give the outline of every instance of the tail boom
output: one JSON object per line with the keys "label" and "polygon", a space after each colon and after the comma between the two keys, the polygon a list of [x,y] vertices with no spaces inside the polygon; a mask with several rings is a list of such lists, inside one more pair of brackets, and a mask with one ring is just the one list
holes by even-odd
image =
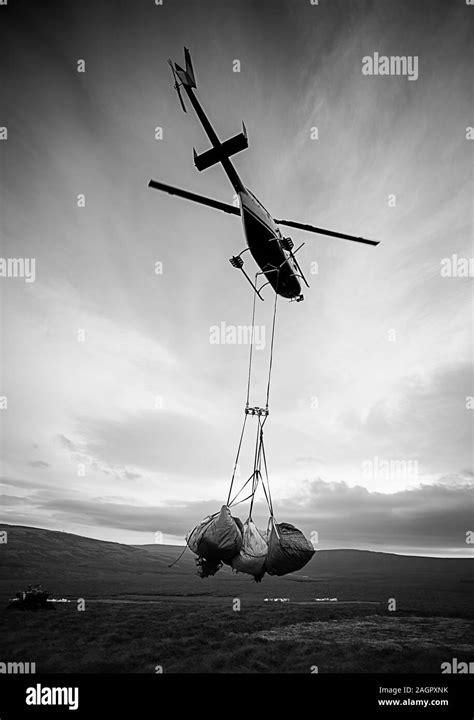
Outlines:
{"label": "tail boom", "polygon": [[222,143],[216,133],[194,93],[196,82],[189,51],[185,47],[185,70],[175,63],[174,67],[182,86],[202,125],[211,143],[212,148],[198,155],[194,149],[194,160],[196,168],[201,171],[210,167],[220,162],[234,188],[237,193],[243,191],[245,188],[229,157],[247,148],[248,144],[247,132],[243,125],[243,132]]}

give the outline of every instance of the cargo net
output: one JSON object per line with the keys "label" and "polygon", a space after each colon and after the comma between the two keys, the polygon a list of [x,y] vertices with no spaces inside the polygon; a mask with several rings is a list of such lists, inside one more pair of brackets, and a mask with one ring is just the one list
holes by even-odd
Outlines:
{"label": "cargo net", "polygon": [[[199,576],[205,578],[216,574],[225,563],[235,571],[252,575],[256,582],[260,582],[265,574],[281,576],[299,570],[311,559],[316,551],[300,530],[288,523],[276,523],[274,516],[264,438],[264,426],[269,414],[269,400],[274,346],[275,326],[278,294],[276,292],[273,311],[270,353],[265,407],[250,407],[250,392],[252,369],[256,295],[254,295],[246,403],[243,422],[226,504],[221,507],[220,511],[204,519],[186,537],[187,546],[197,555],[196,561]],[[249,417],[256,418],[257,426],[253,459],[253,471],[236,493],[235,481],[247,423]],[[260,484],[263,490],[269,513],[268,527],[265,531],[258,529],[252,518],[255,496]],[[231,508],[250,500],[248,519],[243,523],[239,518],[232,515]]]}

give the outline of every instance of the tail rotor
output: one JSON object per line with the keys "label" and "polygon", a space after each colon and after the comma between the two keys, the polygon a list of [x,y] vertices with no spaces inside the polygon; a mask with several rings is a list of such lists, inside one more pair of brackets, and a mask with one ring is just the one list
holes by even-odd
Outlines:
{"label": "tail rotor", "polygon": [[182,83],[179,83],[175,70],[173,63],[171,59],[167,60],[171,68],[174,80],[174,88],[177,92],[182,109],[185,112],[187,112],[182,96],[180,90]]}

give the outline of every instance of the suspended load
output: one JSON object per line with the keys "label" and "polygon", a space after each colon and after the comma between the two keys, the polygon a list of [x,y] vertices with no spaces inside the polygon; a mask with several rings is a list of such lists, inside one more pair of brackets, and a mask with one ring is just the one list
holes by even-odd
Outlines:
{"label": "suspended load", "polygon": [[215,574],[220,568],[224,561],[229,561],[238,554],[242,546],[242,539],[243,527],[239,518],[232,517],[229,507],[224,504],[219,512],[206,518],[189,533],[186,538],[187,545],[198,557],[198,564],[201,570],[200,574],[204,577]]}
{"label": "suspended load", "polygon": [[[274,515],[264,441],[264,427],[269,414],[269,396],[273,354],[277,293],[274,302],[266,399],[265,407],[250,406],[250,390],[252,366],[253,329],[250,352],[246,403],[242,428],[226,503],[219,512],[206,518],[186,536],[187,545],[197,556],[198,574],[202,577],[213,575],[226,563],[236,572],[249,574],[259,583],[265,574],[280,576],[300,570],[309,562],[315,553],[314,548],[301,531],[289,523],[276,523]],[[238,490],[234,486],[248,418],[254,418],[257,422],[255,441],[253,445],[253,470]],[[252,519],[255,496],[259,486],[262,490],[269,510],[269,530],[265,532],[259,530]],[[250,505],[247,519],[243,525],[239,518],[231,515],[231,507],[250,500]],[[255,294],[251,327],[255,328]]]}
{"label": "suspended load", "polygon": [[265,562],[267,557],[268,545],[262,533],[258,529],[252,520],[248,519],[244,524],[242,548],[241,548],[239,554],[232,559],[230,564],[235,571],[252,575],[257,582],[260,582],[265,572]]}
{"label": "suspended load", "polygon": [[268,551],[265,565],[265,569],[268,574],[280,576],[299,570],[309,562],[315,553],[313,546],[303,533],[292,525],[287,523],[273,523],[268,540]]}

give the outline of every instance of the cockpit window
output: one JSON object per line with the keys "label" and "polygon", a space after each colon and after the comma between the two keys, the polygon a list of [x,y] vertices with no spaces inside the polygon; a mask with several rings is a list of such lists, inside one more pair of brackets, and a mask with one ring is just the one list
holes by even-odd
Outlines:
{"label": "cockpit window", "polygon": [[271,216],[264,206],[261,203],[251,191],[247,189],[247,190],[249,194],[255,201],[258,205],[265,213],[269,219],[272,219]]}

